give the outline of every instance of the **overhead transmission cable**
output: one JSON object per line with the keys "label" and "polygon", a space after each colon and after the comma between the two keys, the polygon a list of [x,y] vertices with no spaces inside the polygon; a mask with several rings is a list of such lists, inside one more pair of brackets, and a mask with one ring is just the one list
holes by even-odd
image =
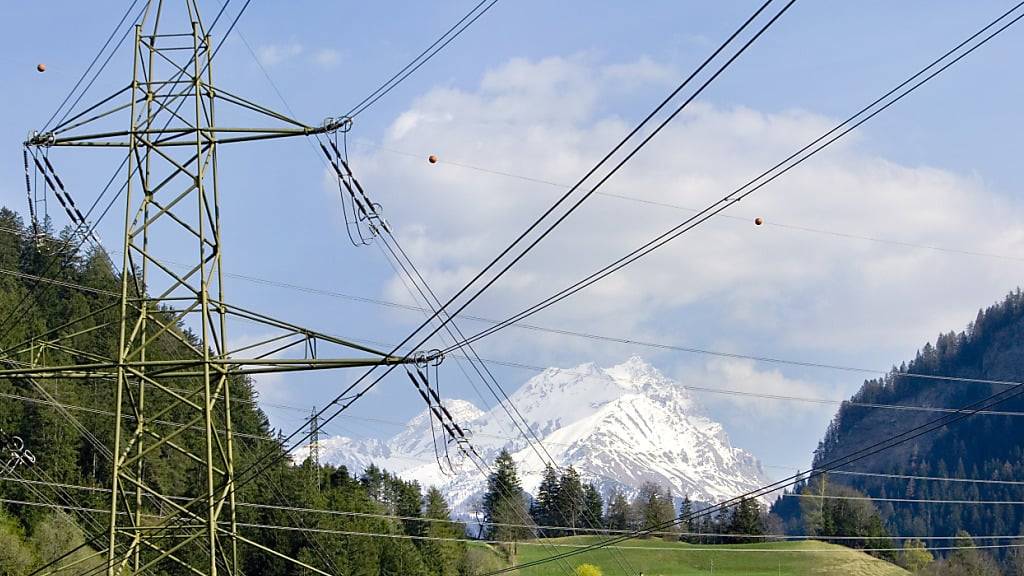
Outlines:
{"label": "overhead transmission cable", "polygon": [[[520,433],[527,444],[540,460],[553,466],[557,469],[561,469],[536,433],[497,379],[471,345],[465,358]],[[384,233],[392,240],[382,239],[387,251],[384,255],[386,259],[393,258],[401,269],[402,274],[396,273],[400,277],[407,276],[428,306],[431,313],[437,312],[442,303],[388,227],[384,227]],[[452,318],[442,315],[440,319],[447,320],[447,324],[442,326],[452,340],[464,339],[464,334]],[[641,574],[623,555],[611,552],[613,559],[625,574]],[[594,528],[601,525],[601,518],[592,518],[585,512],[583,520],[589,528]],[[438,391],[432,391],[433,398],[441,411],[451,419],[442,402]],[[427,396],[423,396],[428,406],[428,415],[431,414],[431,399]],[[454,436],[453,431],[449,428],[444,429],[450,436]],[[452,419],[453,426],[458,429],[458,424]],[[446,442],[444,457],[448,458]],[[433,434],[433,419],[431,419],[431,433]],[[426,389],[430,390],[429,383],[425,381]],[[439,423],[444,424],[442,418],[438,415]],[[558,503],[559,512],[565,514]]]}
{"label": "overhead transmission cable", "polygon": [[[755,19],[768,7],[772,0],[769,0],[728,39],[621,141],[592,168],[587,172],[577,185],[567,192],[553,205],[541,214],[531,225],[452,297],[429,319],[422,324],[400,343],[396,350],[415,338],[420,331],[444,311],[451,317],[459,313],[520,260],[548,234],[563,221],[595,191],[647,144],[698,95],[782,16],[795,0],[791,0],[765,24],[730,57],[680,106],[645,137],[585,195],[521,251],[518,255],[454,312],[446,312],[448,307],[470,289],[546,220],[563,203],[622,148],[660,112],[701,72]],[[390,365],[384,373],[355,393],[349,394],[372,374],[376,367],[372,368],[343,390],[332,403],[322,409],[321,414],[332,408],[335,413],[321,421],[329,422],[363,396],[395,368]],[[250,474],[266,464],[257,460],[242,474]],[[435,329],[412,348],[417,348],[441,329]],[[298,430],[283,440],[289,443],[302,432]],[[272,459],[281,456],[269,455]],[[298,442],[305,442],[305,437]]]}
{"label": "overhead transmission cable", "polygon": [[[970,256],[1020,262],[1024,262],[1024,257],[998,253],[987,252],[971,249],[965,249],[861,234],[832,229],[825,229],[771,220],[766,220],[763,224],[771,227],[849,239],[964,256]],[[499,176],[566,189],[572,187],[570,185],[540,178],[527,176],[480,166],[464,162],[438,158],[437,163],[493,175]],[[700,211],[697,209],[675,203],[604,191],[598,191],[597,195],[649,206],[668,208],[693,213]],[[425,154],[416,154],[386,147],[367,141],[357,141],[355,145],[371,148],[392,154],[421,160]],[[748,223],[754,218],[726,213],[719,213],[717,217]]]}
{"label": "overhead transmission cable", "polygon": [[[677,238],[772,182],[899,101],[977,49],[1020,20],[1024,14],[1010,18],[1024,3],[1018,3],[1000,16],[895,87],[848,118],[772,167],[680,223],[629,253],[553,295],[504,320],[501,324],[489,328],[470,338],[467,342],[472,342],[490,335],[508,325],[533,315],[603,279]],[[951,59],[949,58],[993,28],[997,29]]]}
{"label": "overhead transmission cable", "polygon": [[[345,176],[351,176],[351,174],[350,170],[348,170],[347,166],[345,167],[347,174],[344,174],[338,173],[339,179],[345,183],[349,188],[349,193],[353,195],[354,198],[353,190],[352,192],[351,187],[349,181],[345,179]],[[749,19],[747,24],[746,22],[743,26],[744,27],[749,24],[750,24],[751,20],[752,20],[757,16],[757,12],[754,17],[753,15],[750,21]],[[717,52],[705,63],[706,64],[701,66],[701,69],[709,63],[709,61],[719,52]],[[726,66],[729,66],[727,65],[732,63],[730,62],[738,56],[738,53],[732,57],[729,61]],[[747,43],[749,44],[744,45],[744,47],[739,51],[741,52],[745,47],[750,45],[753,41],[753,38],[752,40]],[[704,84],[700,89],[701,90],[708,85],[711,81],[710,80]],[[446,325],[451,319],[445,319],[445,321],[446,322],[442,323],[442,327]],[[382,228],[386,231],[384,232],[389,232],[387,229],[386,224],[384,225],[382,225]],[[716,76],[711,79],[713,80],[719,74],[720,74],[723,69],[724,71],[724,67],[721,69],[720,69],[719,73],[715,75]],[[340,172],[336,163],[334,164],[336,172]],[[758,13],[765,8],[768,4],[767,2],[764,7],[763,5],[761,9],[761,10],[758,11]],[[372,205],[368,199],[366,200],[366,204],[372,206]],[[733,35],[733,38],[740,32],[741,32],[742,28],[740,30],[736,32],[737,33]],[[395,258],[400,262],[400,260],[396,254],[394,254]],[[326,149],[324,151],[328,156],[330,159],[330,153],[329,155]],[[438,330],[439,332],[440,327],[434,331],[435,334]],[[760,36],[760,32],[757,36],[755,36],[755,40],[757,37],[758,36]],[[367,212],[367,211],[365,208],[364,211],[365,215]],[[724,44],[723,47],[718,50],[720,51],[724,48]],[[434,317],[438,316],[437,315],[435,312]],[[360,194],[362,192],[361,189],[359,190]],[[336,155],[337,153],[337,149],[335,149]],[[693,76],[697,75],[696,74],[695,72]],[[340,160],[342,159],[338,158],[339,161],[342,161]],[[779,15],[774,16],[777,18],[778,16]],[[697,72],[699,72],[700,69],[699,68]],[[323,141],[322,143],[322,149],[323,147]],[[503,407],[505,403],[503,401]],[[762,32],[765,30],[763,29],[761,32]],[[357,188],[357,183],[355,185]],[[366,198],[364,194],[364,199]],[[412,263],[410,260],[410,264],[412,264]],[[398,349],[398,348],[400,345],[399,346],[395,348]],[[774,19],[771,21],[774,22]],[[731,40],[732,38],[730,38],[730,42]],[[279,90],[279,94],[280,96],[280,92]],[[369,218],[369,214],[367,214],[368,216]],[[484,380],[485,382],[486,384],[486,380]],[[689,80],[688,78],[687,83]],[[500,398],[499,401],[501,402]],[[680,89],[682,88],[681,86]],[[678,115],[678,110],[677,113]],[[489,388],[489,383],[488,386]]]}
{"label": "overhead transmission cable", "polygon": [[[743,51],[752,44],[754,40],[758,38],[769,26],[775,22],[775,18],[776,20],[781,14],[783,12],[791,5],[793,4],[793,1],[789,2],[791,3],[786,4],[785,8],[784,8],[770,20],[770,23],[766,26],[759,32],[750,40],[744,44],[742,48],[737,52],[727,61],[726,65],[721,68],[712,78],[712,80],[722,73],[727,66],[731,64],[734,59]],[[653,135],[654,134],[652,134],[645,139],[644,139],[640,146],[632,152],[628,158],[627,156],[627,160],[633,156],[639,149],[640,148],[645,145],[646,142],[650,140]],[[349,405],[356,400],[366,393],[366,390],[362,390],[362,392],[352,397],[351,398],[346,404],[346,406]],[[534,246],[545,236],[554,228],[552,226],[552,229],[550,229],[546,232],[542,234],[541,238],[537,239],[530,247]],[[624,160],[624,161],[617,165],[618,166],[612,170],[618,170],[616,169],[623,167],[621,166],[625,164],[626,160]],[[698,90],[698,92],[704,88],[709,84],[710,84],[711,80],[710,80],[704,84]],[[257,464],[260,462],[258,461],[252,465],[244,471],[245,475],[245,471],[249,471],[251,469]],[[644,121],[641,125],[636,128],[633,133],[634,133],[640,129],[645,123],[646,125],[646,121]],[[567,213],[561,217],[555,224],[556,225],[563,219],[568,215]],[[669,122],[667,121],[664,123],[655,130],[655,132],[661,128],[662,128]],[[525,255],[525,250],[516,260],[512,262],[513,264],[520,258]],[[341,412],[344,408],[343,406],[341,409],[336,412],[335,413],[332,417],[332,418]],[[342,399],[346,393],[341,394],[336,401],[337,403],[337,401]],[[676,112],[670,119],[675,117],[682,109],[680,109],[676,111]],[[512,264],[511,264],[500,274],[504,274],[505,271],[506,273],[509,267],[510,269]],[[289,440],[295,437],[295,436],[300,433],[296,433],[292,435]],[[758,13],[762,10],[767,6],[767,2],[761,9]],[[695,95],[690,98],[687,102],[691,101]],[[610,173],[607,177],[606,175],[605,178],[601,183],[605,180],[606,180],[609,175],[610,177]],[[707,66],[708,62],[707,64],[700,66],[702,70],[703,66]],[[668,105],[668,99],[663,106],[664,107],[667,103]],[[437,329],[433,332],[435,333],[440,330],[438,329]],[[677,92],[683,88],[681,86],[677,91]],[[412,334],[407,340],[412,338],[413,336]],[[603,161],[597,166],[599,167],[604,161]],[[633,135],[631,134],[632,135],[627,137],[627,140]],[[388,373],[392,370],[388,369],[387,373]],[[247,481],[243,480],[243,484]],[[574,210],[574,206],[571,210],[569,211]],[[435,317],[438,315],[436,314],[433,316]],[[661,106],[657,109],[660,110]],[[579,206],[580,202],[576,205]],[[551,211],[550,209],[548,213],[552,212]],[[737,31],[737,35],[738,33],[740,31]],[[719,52],[716,52],[716,56],[717,54]],[[710,60],[712,58],[709,58],[709,62]],[[612,154],[615,152],[613,150]],[[600,186],[600,183],[597,185]],[[497,280],[497,277],[494,279]],[[294,446],[291,448],[294,449]],[[694,73],[695,77],[696,73]],[[656,114],[656,110],[654,114]],[[596,171],[597,167],[595,167]],[[536,228],[536,224],[535,227],[533,228]],[[514,242],[513,247],[515,244]],[[769,4],[770,2],[770,0],[769,0]],[[754,17],[750,18],[753,19],[753,18]],[[722,49],[718,50],[721,51],[721,50]],[[622,145],[621,144],[620,149]],[[525,236],[525,235],[526,234],[522,235]],[[448,302],[451,303],[451,302],[452,301]],[[757,15],[756,13],[755,16]],[[699,68],[698,71],[699,73]],[[671,96],[670,99],[671,101]],[[610,153],[609,156],[610,158]],[[554,209],[553,207],[552,210]],[[528,230],[527,233],[529,232]],[[528,247],[527,250],[529,249]]]}
{"label": "overhead transmission cable", "polygon": [[[387,252],[377,244],[385,259],[409,290],[415,301],[416,297],[405,282],[406,276],[410,279],[430,307],[431,301],[424,292],[424,288],[436,299],[426,282],[379,213],[379,206],[372,202],[354,176],[348,164],[347,151],[347,132],[351,124],[351,119],[341,130],[346,134],[344,145],[339,148],[336,133],[334,142],[326,137],[322,141],[319,135],[314,136],[326,159],[321,158],[327,167],[333,170],[339,189],[346,225],[346,231],[351,242],[356,246],[369,245],[374,238],[379,238],[387,248]],[[428,416],[431,420],[431,433],[434,433],[433,421],[436,416],[453,441],[469,442],[464,438],[456,438],[455,430],[462,434],[462,430],[441,403],[439,394],[435,389],[432,393],[437,402],[436,407],[429,396],[423,395],[428,405]],[[265,77],[289,113],[294,114],[290,105],[284,95],[257,56],[242,32],[238,31],[238,35],[262,71]],[[345,209],[346,197],[346,190],[352,207],[353,221],[351,223]],[[359,225],[360,221],[365,221],[370,227],[370,235],[365,237]],[[463,333],[454,334],[448,329],[453,342],[465,337]],[[442,420],[441,410],[451,419],[451,426],[446,425]],[[451,466],[447,440],[443,444],[446,459]],[[303,430],[313,418],[317,418],[318,414],[314,408],[314,416],[302,424]],[[354,238],[350,224],[354,224],[359,240]],[[418,383],[411,372],[409,376],[418,387]],[[398,257],[399,252],[406,258],[404,262]],[[569,567],[565,565],[566,572],[572,572]],[[433,446],[437,453],[436,438]],[[410,272],[410,268],[415,271],[416,277]],[[429,383],[425,382],[426,388],[430,390]],[[436,463],[441,466],[439,455]],[[317,157],[316,149],[311,145]],[[477,452],[470,446],[472,452]]]}
{"label": "overhead transmission cable", "polygon": [[[44,125],[42,131],[45,131],[65,106],[79,88],[103,54],[139,1],[133,0],[126,10],[121,18],[90,63],[58,107]],[[82,97],[109,62],[114,53],[121,47],[133,27],[129,26],[116,45],[98,70],[96,74],[68,110],[73,110]],[[133,19],[133,25],[142,16],[143,10]]]}
{"label": "overhead transmission cable", "polygon": [[[66,251],[77,237],[79,241],[72,251],[77,253],[88,237],[92,236],[98,226],[127,185],[127,180],[115,196],[86,230],[82,230],[83,223],[79,223],[57,251]],[[28,314],[28,309],[21,310],[29,299],[35,300],[34,292],[41,287],[38,283],[32,287],[0,322],[0,334],[8,330],[10,321],[21,311],[20,315],[13,323],[18,324]],[[126,155],[83,217],[88,219],[128,162]],[[169,103],[174,100],[178,101],[177,108],[173,111],[165,124],[164,130],[187,99],[173,93],[173,83],[185,73],[185,69],[181,69],[172,81],[159,89],[166,87],[170,92],[161,98]],[[59,263],[58,274],[64,271],[72,259],[51,258],[39,276],[46,276],[55,264]],[[229,35],[252,0],[247,0],[231,23],[225,35]],[[226,0],[210,26],[211,31],[217,24],[231,0]],[[217,54],[225,41],[222,38],[215,48],[210,59]],[[137,165],[128,178],[132,177],[138,169]],[[200,71],[200,75],[206,70],[207,62]]]}
{"label": "overhead transmission cable", "polygon": [[[309,530],[327,534],[376,538],[455,542],[479,544],[512,544],[569,548],[585,548],[589,545],[560,542],[550,543],[523,541],[487,540],[468,538],[410,535],[406,534],[313,528]],[[619,549],[673,551],[685,553],[696,551],[708,551],[738,553],[848,553],[851,549],[836,548],[796,549],[762,548],[741,548],[701,547],[697,545],[683,546],[642,547],[615,547]],[[968,549],[995,549],[1024,547],[1024,543],[1009,544],[934,546],[923,548],[929,550],[942,551]],[[238,526],[272,530],[301,531],[306,529],[301,527],[254,523],[238,523]],[[0,498],[0,502],[29,506],[37,506],[51,508],[61,508],[59,504],[42,503]],[[1021,540],[1021,535],[1011,536],[972,536],[971,540]],[[903,548],[868,547],[852,549],[866,552],[877,551],[901,551]],[[105,510],[79,507],[82,512],[107,513]],[[729,535],[692,533],[693,536],[726,537]],[[963,537],[952,536],[933,538],[940,540],[957,540]],[[819,537],[826,540],[843,540],[845,537]],[[759,538],[764,536],[736,535],[746,538]],[[904,537],[908,539],[930,539],[927,537]],[[847,538],[863,540],[862,535]],[[681,535],[677,531],[671,535]]]}
{"label": "overhead transmission cable", "polygon": [[[763,393],[749,391],[689,385],[679,385],[683,389],[700,392],[778,400],[807,402],[822,404],[842,405],[856,407],[933,412],[954,412],[955,408],[884,403],[874,403],[849,400]],[[1013,381],[899,372],[890,372],[889,375],[903,377],[909,379],[920,379],[991,385],[1014,386],[1020,383]],[[75,283],[49,280],[26,274],[0,269],[0,274],[4,274],[52,283],[56,285],[115,297],[120,296],[113,292],[95,289]],[[551,369],[524,363],[483,358],[478,358],[479,362],[541,372]],[[1012,416],[1023,416],[1024,412],[1004,411],[983,411],[981,415]],[[392,346],[394,344],[354,337],[346,337],[351,340],[378,345]],[[281,407],[297,409],[306,412],[305,408],[277,405]],[[562,372],[573,373],[573,369],[558,369]],[[458,358],[469,359],[463,356],[451,355]],[[743,358],[756,358],[745,356],[739,356]],[[828,365],[816,365],[824,368]],[[884,371],[876,371],[884,375]]]}
{"label": "overhead transmission cable", "polygon": [[382,98],[399,84],[415,72],[460,35],[478,19],[494,6],[498,0],[481,0],[475,6],[433,43],[425,49],[404,67],[387,80],[357,104],[345,115],[349,118],[354,118]]}
{"label": "overhead transmission cable", "polygon": [[723,511],[747,499],[759,498],[857,462],[958,422],[979,412],[1024,395],[1024,383],[1012,388],[998,392],[961,408],[956,413],[934,419],[842,456],[832,459],[817,466],[806,474],[799,473],[769,484],[688,515],[669,521],[645,527],[632,533],[602,541],[579,550],[516,565],[510,567],[489,572],[480,576],[492,576],[546,563],[550,561],[556,561],[605,546],[646,535],[650,532],[668,529],[684,522]]}
{"label": "overhead transmission cable", "polygon": [[[425,524],[454,524],[458,523],[449,519],[324,508],[315,508],[255,503],[242,501],[235,503],[237,507],[320,515],[404,521]],[[949,505],[1015,506],[1024,504],[1018,500],[932,499],[894,498],[865,496],[823,495],[809,494],[786,494],[780,497],[799,497],[811,499],[823,499]],[[764,534],[720,533],[662,531],[650,533],[656,536],[704,536],[720,538],[735,538],[777,540],[807,540],[811,539],[850,540],[864,539],[864,536],[849,535]],[[630,534],[634,530],[626,529],[586,528],[577,526],[525,524],[477,520],[476,524],[491,526],[593,533],[604,532]],[[0,477],[0,481],[6,481],[29,486],[41,486],[64,490],[73,490],[98,493],[110,493],[108,488],[67,484],[54,481],[47,475],[47,480],[33,480],[16,477]],[[958,536],[891,535],[886,537],[898,540],[914,539],[931,540],[956,540]],[[1017,534],[971,536],[976,540],[1024,540],[1024,536]],[[75,501],[69,492],[62,492],[69,502]],[[172,500],[187,500],[187,497],[171,497]]]}

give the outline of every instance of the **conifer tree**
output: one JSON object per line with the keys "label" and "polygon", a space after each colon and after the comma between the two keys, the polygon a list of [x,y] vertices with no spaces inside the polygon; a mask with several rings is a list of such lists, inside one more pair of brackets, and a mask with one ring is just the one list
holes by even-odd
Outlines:
{"label": "conifer tree", "polygon": [[[559,491],[560,484],[557,472],[549,462],[545,467],[541,483],[538,489],[537,498],[531,503],[530,514],[537,526],[552,526],[557,525],[560,519],[557,511],[558,507]],[[541,534],[546,537],[550,537],[556,535],[554,530],[548,529],[542,529]]]}
{"label": "conifer tree", "polygon": [[483,498],[484,519],[486,524],[485,532],[490,539],[506,541],[517,541],[529,536],[530,530],[514,525],[521,525],[529,518],[528,510],[514,461],[507,450],[503,449],[495,460],[493,472],[488,477],[487,490]]}
{"label": "conifer tree", "polygon": [[464,568],[466,552],[466,543],[452,540],[464,537],[464,526],[458,523],[448,521],[450,517],[450,510],[440,491],[435,487],[431,487],[427,492],[424,505],[424,517],[434,520],[445,520],[441,522],[429,522],[424,533],[430,539],[420,540],[420,548],[427,571],[434,576],[457,576]]}
{"label": "conifer tree", "polygon": [[681,503],[678,518],[682,521],[681,526],[686,535],[683,539],[690,541],[689,539],[697,530],[697,523],[693,517],[693,505],[688,495],[685,495]]}
{"label": "conifer tree", "polygon": [[[565,470],[560,479],[557,501],[560,518],[559,524],[571,528],[575,528],[583,526],[585,500],[584,489],[579,475],[574,468],[570,466]],[[575,530],[570,532],[575,534]]]}
{"label": "conifer tree", "polygon": [[601,494],[593,483],[587,483],[584,487],[584,512],[583,525],[589,527],[600,527],[604,509],[604,503]]}
{"label": "conifer tree", "polygon": [[734,534],[755,535],[759,535],[763,533],[761,513],[760,508],[755,500],[748,498],[741,498],[740,502],[733,508],[731,519],[727,531]]}

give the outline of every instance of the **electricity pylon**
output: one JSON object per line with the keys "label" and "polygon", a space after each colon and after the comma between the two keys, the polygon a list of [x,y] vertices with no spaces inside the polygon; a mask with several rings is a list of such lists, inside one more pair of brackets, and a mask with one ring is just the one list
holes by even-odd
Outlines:
{"label": "electricity pylon", "polygon": [[[32,133],[25,146],[35,148],[75,147],[126,149],[120,294],[116,300],[119,341],[114,359],[76,352],[73,363],[49,366],[45,349],[74,352],[70,339],[98,327],[75,328],[108,308],[96,310],[10,350],[0,377],[43,379],[78,378],[111,382],[115,402],[109,525],[105,546],[108,574],[144,573],[172,566],[202,575],[239,574],[239,546],[252,546],[321,574],[325,573],[240,535],[235,514],[235,451],[231,412],[232,385],[251,374],[333,369],[417,361],[411,357],[391,355],[230,304],[224,296],[218,147],[262,140],[315,135],[347,129],[348,119],[328,120],[319,126],[310,126],[213,85],[213,62],[216,49],[199,15],[198,2],[186,0],[187,14],[171,14],[159,0],[149,2],[135,28],[130,84],[44,133]],[[146,476],[157,456],[175,453],[191,467],[182,473],[202,474],[200,494],[173,494]],[[234,319],[259,324],[266,335],[260,341],[232,348],[225,332]],[[257,127],[224,127],[217,121],[224,116],[259,118]],[[156,346],[169,340],[191,352],[187,358],[170,356]],[[201,449],[189,448],[181,437],[198,429],[204,438]]]}

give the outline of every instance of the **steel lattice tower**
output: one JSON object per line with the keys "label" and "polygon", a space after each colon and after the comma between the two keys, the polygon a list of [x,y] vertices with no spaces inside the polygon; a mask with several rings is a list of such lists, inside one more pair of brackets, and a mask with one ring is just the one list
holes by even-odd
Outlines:
{"label": "steel lattice tower", "polygon": [[[246,142],[335,132],[347,125],[342,118],[313,127],[214,86],[214,45],[202,22],[196,0],[186,0],[187,17],[176,24],[161,1],[150,1],[134,31],[131,84],[44,133],[34,133],[25,144],[34,148],[81,147],[126,149],[120,294],[117,356],[106,358],[81,352],[73,364],[48,365],[44,349],[75,352],[69,340],[83,331],[75,325],[101,312],[95,311],[10,350],[0,377],[39,379],[78,378],[111,382],[115,406],[109,526],[104,552],[109,576],[128,570],[136,574],[173,565],[199,575],[239,574],[239,546],[253,546],[318,573],[325,573],[242,536],[235,521],[236,459],[231,416],[232,381],[252,374],[333,369],[413,361],[336,338],[227,303],[223,282],[218,147]],[[203,494],[177,495],[151,483],[146,474],[153,457],[172,452],[202,476]],[[232,318],[260,324],[268,335],[258,342],[231,350],[225,333]],[[260,120],[256,127],[223,127],[216,120],[224,109]],[[168,357],[157,344],[168,340],[191,351],[189,357]],[[198,430],[203,435],[202,449],[189,448],[181,438]],[[190,255],[183,268],[169,266],[185,252]],[[302,358],[281,357],[301,349]]]}

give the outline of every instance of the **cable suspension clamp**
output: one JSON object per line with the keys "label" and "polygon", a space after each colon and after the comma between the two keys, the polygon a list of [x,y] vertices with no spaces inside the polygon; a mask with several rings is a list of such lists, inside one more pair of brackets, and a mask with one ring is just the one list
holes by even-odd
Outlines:
{"label": "cable suspension clamp", "polygon": [[341,132],[346,133],[351,130],[353,123],[353,119],[348,116],[343,116],[338,118],[330,117],[325,118],[321,126],[322,132],[327,133]]}
{"label": "cable suspension clamp", "polygon": [[389,230],[387,222],[382,215],[382,206],[378,203],[370,203],[370,213],[367,215],[360,215],[359,220],[367,222],[367,226],[374,237],[379,236],[385,231]]}
{"label": "cable suspension clamp", "polygon": [[21,437],[8,435],[0,428],[0,448],[4,453],[4,460],[0,460],[0,474],[6,475],[14,470],[20,465],[26,464],[30,466],[36,464],[36,459],[32,452],[26,449],[24,441]]}
{"label": "cable suspension clamp", "polygon": [[52,131],[41,133],[37,131],[31,131],[29,134],[27,139],[24,143],[25,146],[45,147],[49,147],[54,145],[56,138],[55,134]]}
{"label": "cable suspension clamp", "polygon": [[444,359],[444,355],[442,351],[438,349],[434,349],[427,351],[418,351],[413,354],[412,359],[414,363],[417,367],[424,368],[431,366],[435,367],[440,366]]}

